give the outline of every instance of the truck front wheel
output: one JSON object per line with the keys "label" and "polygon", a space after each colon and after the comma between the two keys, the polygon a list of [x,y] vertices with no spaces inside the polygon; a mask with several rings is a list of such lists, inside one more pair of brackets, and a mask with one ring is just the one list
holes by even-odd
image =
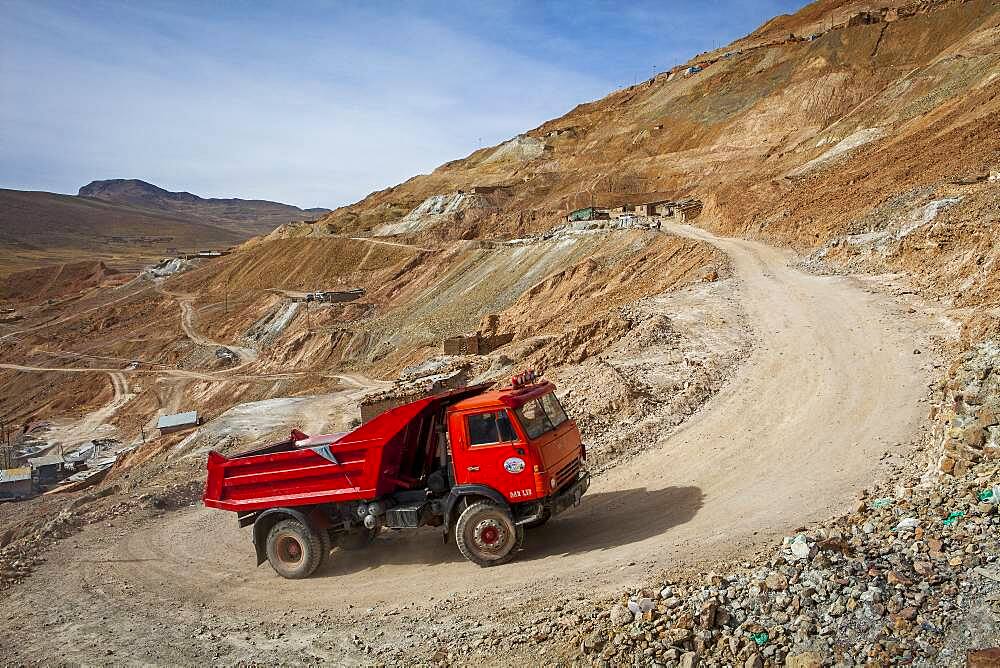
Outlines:
{"label": "truck front wheel", "polygon": [[461,513],[455,526],[455,541],[460,552],[466,559],[483,567],[493,566],[509,562],[523,545],[525,533],[523,527],[516,526],[509,512],[498,505],[488,502],[478,502],[470,505]]}
{"label": "truck front wheel", "polygon": [[281,576],[288,579],[301,579],[310,576],[317,568],[323,559],[324,544],[320,537],[308,527],[294,519],[286,519],[275,524],[267,535],[266,552],[268,560],[273,569]]}

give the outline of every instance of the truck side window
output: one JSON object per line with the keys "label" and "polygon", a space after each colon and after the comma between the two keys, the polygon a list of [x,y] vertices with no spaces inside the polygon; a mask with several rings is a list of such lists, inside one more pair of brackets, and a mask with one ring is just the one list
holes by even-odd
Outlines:
{"label": "truck side window", "polygon": [[466,416],[470,446],[491,444],[516,440],[516,435],[506,411],[500,411]]}
{"label": "truck side window", "polygon": [[505,409],[498,412],[497,422],[498,424],[500,440],[503,442],[514,441],[518,438],[512,424],[508,413]]}

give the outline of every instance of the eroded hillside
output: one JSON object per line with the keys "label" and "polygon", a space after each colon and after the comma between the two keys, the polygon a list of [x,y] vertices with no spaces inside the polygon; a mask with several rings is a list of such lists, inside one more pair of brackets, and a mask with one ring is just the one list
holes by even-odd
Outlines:
{"label": "eroded hillside", "polygon": [[[1000,7],[986,0],[868,3],[820,0],[714,52],[572,111],[495,147],[485,148],[311,222],[291,222],[220,257],[168,259],[137,274],[113,274],[99,264],[38,271],[7,282],[0,331],[0,414],[17,427],[18,445],[61,454],[99,437],[113,442],[117,460],[88,484],[0,508],[0,578],[15,640],[33,638],[31,649],[81,662],[236,663],[243,661],[464,665],[554,662],[606,665],[960,665],[966,650],[997,642],[997,511],[1000,387],[996,370],[1000,314],[1000,108]],[[209,450],[231,453],[286,435],[292,427],[329,432],[351,429],[366,395],[459,372],[470,382],[501,382],[529,366],[547,374],[583,434],[595,483],[581,507],[532,532],[519,560],[488,572],[459,561],[437,531],[383,532],[363,554],[338,549],[313,581],[287,582],[252,566],[245,536],[217,513],[197,506]],[[197,408],[204,424],[183,433],[155,434],[157,416]],[[566,220],[575,209],[625,207],[612,218]],[[667,201],[678,214],[638,213],[634,206]],[[15,645],[8,656],[25,662],[29,645]]]}

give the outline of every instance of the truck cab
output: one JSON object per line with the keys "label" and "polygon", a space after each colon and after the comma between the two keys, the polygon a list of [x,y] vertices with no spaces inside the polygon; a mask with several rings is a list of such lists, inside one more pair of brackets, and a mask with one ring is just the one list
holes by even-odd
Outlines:
{"label": "truck cab", "polygon": [[552,383],[543,382],[519,387],[511,387],[485,393],[460,401],[449,408],[447,413],[455,486],[485,485],[499,493],[508,503],[518,505],[519,515],[577,481],[585,455],[579,431],[564,411],[554,393],[555,387]]}
{"label": "truck cab", "polygon": [[210,452],[204,501],[207,506],[238,512],[241,526],[253,526],[258,565],[267,560],[283,577],[296,578],[311,574],[335,546],[352,549],[366,546],[383,528],[399,530],[431,526],[442,527],[446,541],[452,538],[463,557],[483,567],[511,561],[525,540],[525,529],[541,526],[551,517],[579,503],[591,480],[583,465],[587,454],[576,425],[559,403],[553,384],[525,371],[499,390],[483,385],[451,390],[391,408],[348,433],[311,437],[294,430],[290,440],[229,458]]}

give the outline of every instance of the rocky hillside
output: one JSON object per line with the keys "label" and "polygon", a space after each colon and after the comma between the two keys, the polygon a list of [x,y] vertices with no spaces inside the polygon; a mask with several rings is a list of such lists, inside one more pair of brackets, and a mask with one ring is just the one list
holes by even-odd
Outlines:
{"label": "rocky hillside", "polygon": [[[454,238],[516,236],[548,228],[574,208],[695,196],[703,200],[715,229],[811,250],[846,235],[886,230],[888,212],[913,221],[893,243],[911,256],[920,254],[919,272],[940,277],[964,292],[983,293],[985,273],[974,270],[996,260],[996,250],[982,246],[957,273],[946,268],[956,257],[951,247],[984,238],[953,233],[952,221],[972,220],[995,206],[996,190],[984,180],[1000,163],[1000,106],[996,74],[1000,53],[1000,7],[987,0],[934,0],[916,3],[897,0],[876,11],[861,3],[825,0],[773,20],[749,36],[635,86],[613,92],[497,146],[485,148],[333,212],[308,229],[313,235],[339,232]],[[927,204],[948,197],[950,204],[921,211]]]}
{"label": "rocky hillside", "polygon": [[292,221],[311,220],[329,212],[328,209],[319,208],[301,209],[295,206],[264,200],[248,200],[233,198],[203,198],[188,192],[172,192],[141,180],[133,179],[96,180],[80,188],[77,196],[96,199],[148,209],[161,211],[211,224],[243,234],[265,234],[282,224]]}
{"label": "rocky hillside", "polygon": [[[815,666],[842,665],[964,665],[967,650],[1000,645],[1000,271],[1000,5],[988,0],[891,0],[877,9],[856,0],[820,0],[727,46],[513,137],[308,222],[295,218],[221,256],[170,260],[126,283],[96,263],[18,276],[17,313],[0,322],[0,413],[24,431],[20,442],[72,444],[99,434],[129,449],[100,483],[0,508],[0,613],[12,622],[1,658],[18,665],[56,654],[73,663],[242,664],[251,661],[377,665]],[[581,505],[531,533],[516,562],[483,571],[463,562],[437,532],[384,532],[362,553],[333,552],[326,570],[297,586],[253,565],[246,538],[228,519],[198,505],[207,451],[234,452],[271,441],[294,427],[318,434],[349,428],[366,393],[460,369],[472,380],[497,381],[530,366],[554,380],[586,443],[594,483]],[[229,215],[226,203],[121,180],[92,184],[71,200],[79,206],[123,207],[169,217]],[[566,221],[572,209],[683,199],[699,201],[693,228],[655,221]],[[156,416],[196,408],[205,423],[191,433],[155,435]],[[311,290],[353,295],[344,302],[305,301]],[[246,224],[244,201],[224,225]]]}

